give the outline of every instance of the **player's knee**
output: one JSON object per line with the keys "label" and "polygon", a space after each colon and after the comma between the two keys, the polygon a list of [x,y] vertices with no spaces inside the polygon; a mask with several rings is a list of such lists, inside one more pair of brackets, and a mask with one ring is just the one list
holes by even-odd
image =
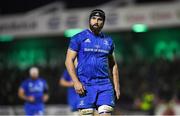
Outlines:
{"label": "player's knee", "polygon": [[101,114],[111,114],[113,110],[113,107],[112,107],[108,105],[102,105],[98,107],[98,113]]}
{"label": "player's knee", "polygon": [[92,116],[94,111],[94,109],[92,108],[89,108],[85,109],[80,109],[79,112],[80,116]]}

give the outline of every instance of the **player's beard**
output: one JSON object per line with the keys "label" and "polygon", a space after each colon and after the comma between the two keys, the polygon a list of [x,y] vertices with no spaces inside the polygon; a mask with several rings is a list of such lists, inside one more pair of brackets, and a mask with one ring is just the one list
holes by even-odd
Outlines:
{"label": "player's beard", "polygon": [[99,34],[99,33],[103,27],[103,25],[101,26],[97,25],[99,24],[95,24],[93,25],[89,24],[89,26],[92,32],[96,33],[94,34]]}

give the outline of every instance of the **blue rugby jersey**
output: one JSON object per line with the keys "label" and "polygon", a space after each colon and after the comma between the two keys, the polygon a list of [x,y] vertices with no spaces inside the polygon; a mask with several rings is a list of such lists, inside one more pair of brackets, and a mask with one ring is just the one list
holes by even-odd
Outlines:
{"label": "blue rugby jersey", "polygon": [[28,79],[24,81],[23,82],[20,87],[24,90],[26,96],[33,96],[35,98],[35,102],[32,103],[27,101],[26,102],[25,104],[38,104],[36,105],[41,104],[43,104],[43,99],[44,91],[47,91],[48,90],[48,86],[45,80],[41,78],[39,78],[35,80],[31,79]]}
{"label": "blue rugby jersey", "polygon": [[69,45],[69,49],[70,49],[77,52],[78,65],[77,68],[77,75],[80,81],[84,84],[90,85],[99,84],[103,84],[110,83],[109,75],[110,77],[109,71],[108,56],[113,53],[114,47],[114,45],[112,39],[108,36],[104,35],[106,34],[100,33],[98,36],[93,33],[88,29],[85,30],[79,33],[72,37]]}

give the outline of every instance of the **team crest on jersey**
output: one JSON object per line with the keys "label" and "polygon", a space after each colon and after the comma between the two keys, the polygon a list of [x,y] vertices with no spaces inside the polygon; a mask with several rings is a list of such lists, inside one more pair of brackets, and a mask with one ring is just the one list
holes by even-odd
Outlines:
{"label": "team crest on jersey", "polygon": [[109,44],[107,40],[104,40],[104,44],[106,45],[110,45]]}
{"label": "team crest on jersey", "polygon": [[88,38],[83,42],[87,43],[91,43],[90,39]]}

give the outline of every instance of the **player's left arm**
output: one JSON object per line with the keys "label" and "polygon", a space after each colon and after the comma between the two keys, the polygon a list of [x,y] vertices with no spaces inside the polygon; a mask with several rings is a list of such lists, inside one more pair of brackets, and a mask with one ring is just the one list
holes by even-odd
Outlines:
{"label": "player's left arm", "polygon": [[112,54],[110,54],[108,58],[109,60],[109,65],[111,73],[112,74],[114,87],[116,94],[117,99],[119,99],[120,95],[120,91],[119,76],[118,67],[116,62],[114,53]]}
{"label": "player's left arm", "polygon": [[48,95],[49,88],[47,83],[45,82],[47,81],[44,81],[44,85],[45,83],[44,88],[43,101],[46,102],[49,100],[49,93]]}

